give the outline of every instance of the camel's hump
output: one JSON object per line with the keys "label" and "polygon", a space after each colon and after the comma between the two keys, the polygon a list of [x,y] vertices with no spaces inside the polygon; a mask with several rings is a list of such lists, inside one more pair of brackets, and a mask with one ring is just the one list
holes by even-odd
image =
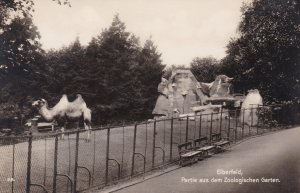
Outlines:
{"label": "camel's hump", "polygon": [[82,95],[81,94],[77,94],[76,97],[78,98],[82,98]]}

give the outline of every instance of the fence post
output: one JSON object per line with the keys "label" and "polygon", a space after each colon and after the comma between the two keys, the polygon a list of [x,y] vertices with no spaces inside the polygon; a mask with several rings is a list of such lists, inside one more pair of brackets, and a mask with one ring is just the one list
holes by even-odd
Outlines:
{"label": "fence post", "polygon": [[187,116],[186,119],[187,117],[186,124],[186,138],[185,142],[189,141],[188,140],[188,136],[189,124],[189,117],[187,114]]}
{"label": "fence post", "polygon": [[173,116],[171,119],[171,127],[170,142],[170,162],[172,160],[173,148]]}
{"label": "fence post", "polygon": [[254,117],[253,110],[253,104],[251,104],[251,110],[250,108],[251,112],[250,115],[251,113],[251,121],[249,131],[250,133],[250,129],[253,125],[253,115]]}
{"label": "fence post", "polygon": [[26,188],[26,193],[30,193],[31,177],[31,161],[32,145],[32,134],[30,131],[29,135],[28,146],[28,150],[27,165],[27,173]]}
{"label": "fence post", "polygon": [[12,193],[14,192],[14,184],[15,178],[14,180],[15,175],[15,171],[14,173],[15,167],[15,144],[13,141],[13,153],[12,168],[12,188],[11,186],[12,190]]}
{"label": "fence post", "polygon": [[229,139],[230,135],[230,129],[231,131],[230,126],[231,126],[230,121],[230,110],[228,110],[228,127],[227,136]]}
{"label": "fence post", "polygon": [[[66,135],[68,136],[68,176],[70,176],[71,170],[71,158],[72,160],[71,155],[71,151],[70,138],[70,134]],[[69,181],[68,179],[67,188],[67,193],[69,189],[69,183],[71,187],[70,188],[71,193],[73,193],[73,183],[71,179]]]}
{"label": "fence post", "polygon": [[137,126],[137,122],[134,127],[134,132],[133,145],[133,149],[132,160],[131,175],[132,177],[134,173],[135,158],[135,154],[136,142],[136,138]]}
{"label": "fence post", "polygon": [[200,114],[200,116],[199,120],[200,118],[199,123],[199,138],[201,138],[202,130],[202,114]]}
{"label": "fence post", "polygon": [[44,163],[44,177],[43,175],[44,178],[43,183],[44,187],[46,183],[46,179],[47,167],[47,138],[46,137],[44,138],[45,144],[45,148]]}
{"label": "fence post", "polygon": [[[273,113],[275,112],[274,108],[275,110],[274,106],[270,106],[271,110],[270,115],[270,121],[273,122]],[[273,129],[272,128],[274,127],[271,127],[272,131]]]}
{"label": "fence post", "polygon": [[[121,174],[119,175],[122,175],[124,160],[124,156],[125,142],[125,124],[123,121],[122,126],[122,153],[121,168]],[[146,136],[147,138],[147,135]]]}
{"label": "fence post", "polygon": [[181,127],[182,123],[181,125],[181,119],[180,118],[176,120],[180,121],[179,122],[179,143],[181,143],[181,136],[182,138],[181,131]]}
{"label": "fence post", "polygon": [[211,117],[210,126],[210,133],[209,140],[211,146],[212,143],[212,125],[213,113],[211,113]]}
{"label": "fence post", "polygon": [[[262,119],[262,130],[261,130],[263,134],[265,127],[265,123],[266,113],[264,112]],[[264,108],[264,106],[261,107]]]}
{"label": "fence post", "polygon": [[243,110],[242,124],[242,140],[244,137],[244,132],[245,122],[244,117],[245,119],[245,107]]}
{"label": "fence post", "polygon": [[258,105],[257,108],[257,116],[258,116],[257,120],[258,118],[257,123],[257,127],[256,125],[257,130],[256,134],[258,135],[259,131],[260,130],[258,130],[260,126],[259,127],[260,121],[260,113],[261,115],[260,109],[260,105]]}
{"label": "fence post", "polygon": [[76,135],[76,140],[75,155],[75,160],[74,171],[74,175],[73,192],[76,193],[77,180],[77,176],[78,162],[78,157],[79,141],[79,130],[77,130]]}
{"label": "fence post", "polygon": [[166,139],[166,119],[163,120],[164,124],[163,135],[163,149],[165,149],[166,141],[165,143]]}
{"label": "fence post", "polygon": [[235,126],[235,144],[237,140],[237,133],[238,123],[237,110],[236,108],[235,111],[235,117],[236,121]]}
{"label": "fence post", "polygon": [[[286,112],[286,105],[282,104],[281,117],[281,124],[284,124],[282,125],[287,124],[286,119],[284,118],[287,113]],[[259,106],[258,107],[259,109]]]}
{"label": "fence post", "polygon": [[156,141],[156,138],[155,140],[156,136],[155,137],[156,133],[156,120],[154,120],[154,124],[153,137],[153,142],[152,157],[152,168],[154,168],[154,164],[155,154],[155,147],[156,143],[155,145]]}
{"label": "fence post", "polygon": [[107,128],[107,138],[106,153],[106,162],[105,177],[105,184],[109,183],[108,182],[108,170],[109,158],[109,154],[110,138],[110,128]]}
{"label": "fence post", "polygon": [[222,121],[223,111],[223,107],[221,107],[220,118],[220,134],[222,130]]}
{"label": "fence post", "polygon": [[56,193],[56,185],[57,171],[57,167],[58,151],[58,134],[55,135],[55,140],[54,155],[54,161],[53,176],[53,193]]}
{"label": "fence post", "polygon": [[95,156],[96,152],[96,131],[94,131],[93,134],[93,162],[92,166],[93,164],[92,171],[92,186],[94,183],[94,176],[95,168],[96,154]]}

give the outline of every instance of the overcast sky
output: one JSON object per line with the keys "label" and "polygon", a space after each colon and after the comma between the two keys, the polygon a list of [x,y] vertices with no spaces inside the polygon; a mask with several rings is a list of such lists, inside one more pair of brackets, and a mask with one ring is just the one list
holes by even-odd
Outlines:
{"label": "overcast sky", "polygon": [[77,35],[83,45],[87,45],[91,38],[100,34],[103,29],[109,27],[115,14],[118,13],[121,21],[125,22],[128,31],[139,37],[142,43],[151,36],[159,51],[162,55],[163,64],[188,64],[196,57],[201,57],[212,56],[220,59],[225,56],[225,52],[226,46],[231,37],[237,37],[237,29],[241,16],[240,8],[243,2],[248,2],[251,0],[70,0],[72,7],[65,6],[61,6],[50,0],[38,0],[35,5],[34,22],[37,25],[42,37],[41,41],[45,50],[53,48],[57,49],[74,41]]}

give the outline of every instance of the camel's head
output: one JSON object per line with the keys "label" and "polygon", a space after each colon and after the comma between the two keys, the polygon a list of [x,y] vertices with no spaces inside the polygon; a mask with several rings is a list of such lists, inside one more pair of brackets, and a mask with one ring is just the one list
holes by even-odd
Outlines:
{"label": "camel's head", "polygon": [[252,89],[248,90],[249,95],[250,93],[252,94],[256,93],[254,94],[259,94],[259,90],[257,89]]}
{"label": "camel's head", "polygon": [[40,99],[35,101],[32,103],[32,105],[33,107],[40,108],[48,103],[46,101],[45,99]]}
{"label": "camel's head", "polygon": [[216,77],[216,81],[218,81],[220,83],[229,83],[234,79],[232,78],[231,78],[225,75],[219,75]]}

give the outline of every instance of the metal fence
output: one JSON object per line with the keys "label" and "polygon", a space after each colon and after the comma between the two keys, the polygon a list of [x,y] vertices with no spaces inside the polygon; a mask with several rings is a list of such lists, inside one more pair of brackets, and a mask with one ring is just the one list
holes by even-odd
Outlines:
{"label": "metal fence", "polygon": [[[87,139],[87,134],[86,130],[80,130],[36,136],[31,135],[20,137],[6,137],[0,138],[0,193],[39,192],[70,193],[79,192],[94,187],[102,187],[126,179],[143,175],[148,172],[157,169],[163,169],[168,165],[179,160],[177,145],[206,135],[210,141],[213,133],[221,133],[222,137],[228,137],[233,144],[245,138],[283,128],[288,125],[297,123],[299,116],[299,105],[274,105],[272,106],[260,106],[255,108],[229,111],[224,109],[217,113],[203,114],[187,117],[156,120],[116,127],[93,128],[89,142]],[[60,138],[64,133],[64,139]]]}

